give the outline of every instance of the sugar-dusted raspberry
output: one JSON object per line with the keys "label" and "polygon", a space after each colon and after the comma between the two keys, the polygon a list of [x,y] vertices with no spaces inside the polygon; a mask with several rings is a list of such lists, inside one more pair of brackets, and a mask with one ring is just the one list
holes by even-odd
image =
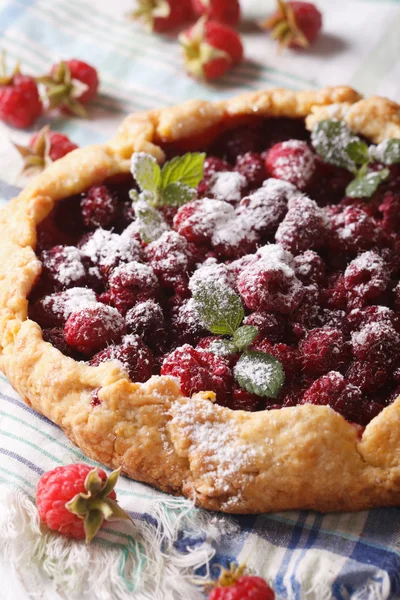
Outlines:
{"label": "sugar-dusted raspberry", "polygon": [[43,267],[42,277],[47,278],[54,287],[56,291],[74,287],[84,286],[88,281],[88,276],[82,258],[82,254],[79,249],[73,246],[63,246],[59,245],[47,250],[43,251],[40,257]]}
{"label": "sugar-dusted raspberry", "polygon": [[218,336],[208,336],[200,339],[196,347],[196,350],[201,351],[206,351],[223,357],[229,366],[232,369],[240,357],[240,353],[227,351],[226,345],[224,345],[225,340]]}
{"label": "sugar-dusted raspberry", "polygon": [[52,344],[52,345],[66,356],[75,357],[72,349],[67,343],[65,339],[64,330],[61,326],[48,329],[43,329],[42,336],[44,341]]}
{"label": "sugar-dusted raspberry", "polygon": [[353,354],[356,359],[362,360],[371,361],[380,366],[393,365],[400,348],[400,334],[389,324],[382,322],[372,322],[365,325],[358,331],[351,333],[351,342]]}
{"label": "sugar-dusted raspberry", "polygon": [[286,382],[293,379],[298,375],[301,368],[301,364],[299,352],[294,348],[284,343],[272,344],[267,340],[264,340],[259,343],[255,343],[253,347],[256,350],[267,353],[275,357],[282,365],[285,375]]}
{"label": "sugar-dusted raspberry", "polygon": [[118,201],[115,195],[104,185],[91,186],[81,200],[81,206],[83,219],[86,226],[90,228],[94,228],[98,227],[105,228],[111,225],[117,219],[118,205]]}
{"label": "sugar-dusted raspberry", "polygon": [[324,262],[320,256],[315,252],[311,250],[306,250],[305,252],[296,256],[293,261],[293,268],[298,279],[305,285],[315,284],[320,285],[324,282],[326,267]]}
{"label": "sugar-dusted raspberry", "polygon": [[303,337],[307,332],[307,331],[321,326],[321,309],[319,303],[319,296],[320,298],[319,288],[315,285],[303,286],[303,297],[299,305],[291,314],[289,318],[296,338],[299,339]]}
{"label": "sugar-dusted raspberry", "polygon": [[384,196],[381,204],[379,207],[380,212],[383,214],[382,225],[384,230],[390,233],[395,233],[400,231],[400,194],[393,192],[386,192]]}
{"label": "sugar-dusted raspberry", "polygon": [[55,293],[40,299],[29,307],[29,317],[45,328],[50,328],[63,326],[70,314],[97,302],[97,297],[94,291],[87,288],[75,287],[64,291]]}
{"label": "sugar-dusted raspberry", "polygon": [[355,206],[348,206],[335,214],[330,211],[332,227],[332,233],[327,239],[329,247],[335,250],[350,252],[358,252],[372,248],[379,242],[381,235],[379,227],[375,219],[364,210]]}
{"label": "sugar-dusted raspberry", "polygon": [[194,307],[193,298],[185,300],[178,306],[172,310],[171,319],[171,330],[175,344],[179,343],[184,344],[188,343],[193,344],[197,343],[201,336],[207,334],[199,319],[198,314]]}
{"label": "sugar-dusted raspberry", "polygon": [[286,318],[279,314],[265,311],[258,311],[246,316],[242,323],[245,325],[255,326],[259,332],[259,334],[256,341],[260,341],[265,338],[270,342],[275,343],[283,340],[285,336],[286,326]]}
{"label": "sugar-dusted raspberry", "polygon": [[246,178],[240,173],[236,171],[228,171],[224,172],[219,172],[214,174],[209,181],[209,195],[214,198],[234,204],[241,200],[244,193],[248,188],[248,184]]}
{"label": "sugar-dusted raspberry", "polygon": [[192,251],[192,246],[185,237],[174,231],[166,231],[156,240],[150,243],[145,249],[145,255],[155,273],[159,278],[163,286],[173,286],[194,267],[195,260],[195,256]]}
{"label": "sugar-dusted raspberry", "polygon": [[335,310],[342,310],[346,308],[347,304],[347,293],[344,280],[344,276],[340,273],[336,272],[328,276],[326,286],[321,291],[321,303],[324,307]]}
{"label": "sugar-dusted raspberry", "polygon": [[123,319],[115,308],[99,303],[97,305],[80,310],[71,314],[67,320],[64,329],[65,338],[69,346],[85,355],[90,355],[94,354],[109,344],[120,341],[121,337],[125,332],[125,324]]}
{"label": "sugar-dusted raspberry", "polygon": [[285,383],[278,397],[282,407],[290,407],[295,406],[300,403],[303,397],[305,389],[304,388],[304,384],[298,381],[289,381],[289,383]]}
{"label": "sugar-dusted raspberry", "polygon": [[130,333],[138,335],[147,341],[148,339],[155,340],[163,334],[165,325],[163,312],[161,306],[153,300],[150,299],[137,304],[127,312],[126,317],[127,330]]}
{"label": "sugar-dusted raspberry", "polygon": [[323,245],[329,231],[329,224],[326,216],[323,210],[314,201],[304,196],[293,198],[289,201],[289,209],[284,219],[280,224],[275,235],[275,239],[288,250],[295,254],[298,254],[312,248],[317,248]]}
{"label": "sugar-dusted raspberry", "polygon": [[90,365],[96,366],[107,361],[114,360],[118,361],[127,372],[131,380],[138,383],[147,381],[151,377],[153,368],[154,360],[151,350],[145,345],[139,336],[133,335],[126,335],[121,344],[113,344],[96,354],[90,361]]}
{"label": "sugar-dusted raspberry", "polygon": [[215,146],[218,154],[220,154],[225,157],[229,162],[234,163],[237,157],[245,154],[248,152],[258,152],[262,150],[264,146],[264,141],[261,129],[257,126],[249,126],[243,125],[231,130],[227,131],[220,137]]}
{"label": "sugar-dusted raspberry", "polygon": [[210,180],[215,173],[222,172],[226,172],[232,170],[231,164],[222,159],[217,157],[211,156],[207,156],[204,162],[203,175],[203,179],[197,187],[197,192],[200,197],[205,196],[208,194]]}
{"label": "sugar-dusted raspberry", "polygon": [[392,310],[388,306],[373,305],[362,308],[357,308],[350,311],[346,316],[344,323],[345,332],[349,334],[354,331],[360,330],[361,328],[370,323],[384,323],[390,325],[400,333],[400,317]]}
{"label": "sugar-dusted raspberry", "polygon": [[326,309],[320,309],[320,316],[321,326],[333,327],[334,328],[345,331],[345,319],[346,315],[345,311],[337,309]]}
{"label": "sugar-dusted raspberry", "polygon": [[343,375],[335,371],[332,371],[313,382],[304,395],[301,404],[329,405],[334,410],[340,414],[349,421],[359,423],[362,419],[361,411],[362,403],[362,394],[359,388],[347,382]]}
{"label": "sugar-dusted raspberry", "polygon": [[235,170],[237,171],[246,178],[248,184],[251,188],[255,188],[261,186],[263,182],[267,177],[265,162],[259,153],[253,152],[248,152],[236,158]]}
{"label": "sugar-dusted raspberry", "polygon": [[350,263],[346,269],[344,276],[344,283],[349,303],[356,306],[360,303],[379,297],[386,289],[390,279],[390,273],[387,265],[383,259],[374,251],[367,251],[360,255]]}
{"label": "sugar-dusted raspberry", "polygon": [[252,394],[245,390],[237,386],[235,386],[233,390],[231,398],[227,401],[226,405],[233,410],[242,410],[252,412],[263,409],[265,404],[264,399],[259,396]]}
{"label": "sugar-dusted raspberry", "polygon": [[314,176],[306,191],[312,199],[316,200],[319,206],[325,206],[331,204],[336,204],[345,194],[345,189],[352,179],[353,175],[348,170],[323,162],[321,158],[317,156],[317,165],[316,170],[317,176]]}
{"label": "sugar-dusted raspberry", "polygon": [[222,201],[206,199],[192,201],[186,204],[179,209],[174,219],[174,229],[189,241],[199,244],[210,244],[216,229],[225,223],[232,220],[235,215],[233,207],[227,203]]}
{"label": "sugar-dusted raspberry", "polygon": [[389,376],[390,365],[376,363],[372,360],[356,360],[350,364],[346,374],[346,377],[350,383],[360,388],[363,393],[375,393],[387,383]]}
{"label": "sugar-dusted raspberry", "polygon": [[345,341],[342,332],[332,327],[316,328],[309,332],[299,345],[304,373],[309,376],[317,377],[331,371],[337,371],[343,369],[350,359],[350,354],[348,345]]}
{"label": "sugar-dusted raspberry", "polygon": [[162,365],[161,374],[178,378],[182,392],[189,397],[194,393],[202,391],[211,391],[215,392],[219,402],[227,402],[231,396],[232,391],[233,379],[231,370],[223,358],[211,353],[198,351],[186,344],[177,349],[167,356]]}
{"label": "sugar-dusted raspberry", "polygon": [[112,274],[109,279],[109,289],[112,303],[118,310],[124,314],[138,302],[156,298],[159,290],[159,283],[153,269],[150,265],[143,264],[136,261],[133,261],[126,264],[123,264],[113,270]]}
{"label": "sugar-dusted raspberry", "polygon": [[311,182],[317,167],[317,161],[316,156],[309,147],[306,142],[299,140],[290,140],[276,144],[268,150],[265,161],[266,168],[269,175],[278,179],[282,179],[291,183],[301,190],[305,190]]}
{"label": "sugar-dusted raspberry", "polygon": [[253,310],[257,310],[274,311],[285,314],[291,313],[299,304],[303,295],[303,287],[301,283],[297,278],[292,268],[286,263],[271,255],[270,259],[262,259],[244,269],[238,276],[237,284],[239,292],[247,307]]}
{"label": "sugar-dusted raspberry", "polygon": [[300,194],[295,187],[288,183],[277,179],[270,178],[265,181],[263,186],[248,196],[242,199],[240,206],[236,209],[239,217],[249,224],[256,233],[262,236],[268,236],[274,234],[279,224],[286,215],[288,208],[288,202],[291,198],[300,196]]}

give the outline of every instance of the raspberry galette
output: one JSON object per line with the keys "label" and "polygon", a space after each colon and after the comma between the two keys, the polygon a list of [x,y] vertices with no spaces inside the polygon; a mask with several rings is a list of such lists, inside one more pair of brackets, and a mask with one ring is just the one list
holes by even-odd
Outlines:
{"label": "raspberry galette", "polygon": [[0,366],[24,400],[59,425],[88,456],[166,491],[194,498],[199,506],[236,513],[290,509],[349,510],[397,504],[400,497],[400,259],[400,106],[382,98],[361,99],[352,89],[343,87],[303,92],[271,90],[216,103],[193,101],[178,106],[127,117],[116,137],[107,144],[75,151],[52,165],[1,212]]}

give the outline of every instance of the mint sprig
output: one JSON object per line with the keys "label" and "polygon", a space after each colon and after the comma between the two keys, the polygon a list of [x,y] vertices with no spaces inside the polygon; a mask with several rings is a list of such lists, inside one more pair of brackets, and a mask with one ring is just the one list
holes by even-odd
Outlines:
{"label": "mint sprig", "polygon": [[346,195],[352,198],[367,198],[372,196],[382,182],[386,180],[390,173],[387,167],[377,171],[370,168],[371,163],[377,161],[385,165],[400,163],[400,139],[387,140],[376,146],[368,146],[363,140],[351,132],[343,122],[336,119],[322,120],[314,127],[311,136],[312,143],[317,153],[327,162],[346,169],[354,174],[355,178],[346,188]]}
{"label": "mint sprig", "polygon": [[165,205],[178,207],[194,199],[196,195],[196,187],[203,177],[205,153],[187,153],[181,156],[177,156],[160,167],[154,157],[149,154],[141,152],[132,154],[131,165],[131,171],[140,190],[140,194],[133,190],[130,195],[133,201],[144,199],[153,207],[157,208]]}
{"label": "mint sprig", "polygon": [[203,325],[213,334],[230,336],[226,339],[216,340],[209,346],[209,350],[223,356],[241,352],[241,356],[233,371],[235,379],[243,389],[263,397],[276,398],[284,382],[285,377],[282,366],[278,360],[267,353],[252,350],[248,349],[259,333],[256,327],[241,324],[244,317],[244,308],[239,295],[224,282],[205,280],[197,283],[193,292],[194,306]]}

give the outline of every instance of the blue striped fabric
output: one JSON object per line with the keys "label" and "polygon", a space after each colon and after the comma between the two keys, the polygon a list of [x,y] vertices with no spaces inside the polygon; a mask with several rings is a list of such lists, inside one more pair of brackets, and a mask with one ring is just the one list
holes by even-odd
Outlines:
{"label": "blue striped fabric", "polygon": [[[101,141],[110,136],[126,113],[180,102],[189,98],[219,99],[250,89],[283,85],[294,89],[315,88],[327,84],[348,83],[359,87],[362,93],[378,92],[400,100],[400,0],[318,2],[325,16],[325,36],[307,53],[290,52],[277,56],[272,41],[247,22],[243,29],[247,60],[213,86],[196,83],[183,74],[177,44],[173,38],[150,36],[124,17],[134,2],[127,0],[110,3],[103,0],[0,0],[0,42],[11,60],[20,59],[25,68],[36,74],[43,72],[58,58],[74,56],[85,59],[98,67],[101,75],[101,92],[94,104],[90,120],[52,118],[52,128],[65,132],[80,145]],[[380,600],[400,598],[400,510],[395,508],[351,514],[325,515],[308,512],[288,512],[280,514],[233,517],[228,527],[221,521],[222,532],[217,541],[212,565],[245,562],[274,584],[279,598],[321,600],[332,597],[338,600]],[[42,472],[58,465],[85,459],[82,453],[70,444],[58,427],[34,412],[21,401],[5,380],[0,380],[0,487],[17,488],[33,500],[35,485]],[[182,510],[182,504],[147,487],[122,478],[119,493],[137,520],[157,525],[157,519],[149,508],[155,498],[168,505],[171,519]],[[0,196],[4,202],[15,194],[16,188],[10,187],[18,170],[18,162],[6,142],[6,136],[0,136],[0,171],[1,175]],[[173,547],[184,555],[205,542],[205,532],[184,529],[179,534]],[[119,545],[133,542],[118,525],[102,530],[98,544]],[[264,18],[273,2],[243,1],[246,18],[255,19]],[[24,134],[6,132],[14,138],[23,141]],[[126,581],[127,589],[135,590],[133,578]]]}

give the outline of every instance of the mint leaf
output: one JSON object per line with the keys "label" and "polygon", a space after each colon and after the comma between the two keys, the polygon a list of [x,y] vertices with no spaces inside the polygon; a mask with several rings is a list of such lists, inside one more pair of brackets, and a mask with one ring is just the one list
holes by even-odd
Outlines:
{"label": "mint leaf", "polygon": [[241,387],[250,393],[258,395],[262,397],[275,398],[277,397],[285,379],[284,371],[280,362],[269,354],[256,351],[245,351],[234,368],[234,377]]}
{"label": "mint leaf", "polygon": [[143,242],[149,243],[159,238],[163,232],[168,230],[169,228],[159,211],[142,200],[135,205],[135,213],[136,219],[139,229],[140,236]]}
{"label": "mint leaf", "polygon": [[198,284],[194,293],[193,292],[194,305],[200,319],[205,327],[211,332],[216,335],[233,335],[238,328],[244,316],[244,309],[240,297],[226,284],[213,281],[209,282],[204,281]]}
{"label": "mint leaf", "polygon": [[180,182],[176,182],[168,184],[166,188],[162,192],[162,197],[164,205],[179,207],[186,203],[192,201],[196,196],[196,190],[192,188],[187,185]]}
{"label": "mint leaf", "polygon": [[137,152],[132,155],[131,162],[131,172],[141,190],[151,192],[157,194],[161,180],[161,170],[156,160],[152,155],[141,152]]}
{"label": "mint leaf", "polygon": [[400,139],[393,138],[393,139],[386,140],[380,144],[375,148],[374,154],[377,160],[387,165],[391,165],[393,164],[400,163]]}
{"label": "mint leaf", "polygon": [[358,198],[371,197],[383,181],[388,177],[390,173],[389,169],[385,168],[380,171],[369,171],[365,174],[361,174],[354,179],[346,188],[346,195],[351,198]]}
{"label": "mint leaf", "polygon": [[355,171],[355,164],[347,152],[346,149],[350,142],[356,141],[360,141],[347,127],[344,122],[336,119],[322,120],[315,126],[311,134],[311,141],[317,153],[327,162],[351,171]]}
{"label": "mint leaf", "polygon": [[206,154],[197,152],[195,153],[187,153],[182,156],[178,156],[165,163],[161,171],[161,187],[165,190],[170,184],[178,182],[194,189],[203,178],[204,162]]}
{"label": "mint leaf", "polygon": [[352,141],[348,143],[345,150],[350,158],[355,163],[360,165],[367,164],[370,160],[368,145],[364,141],[358,140],[360,141]]}
{"label": "mint leaf", "polygon": [[238,350],[243,350],[249,346],[254,340],[257,336],[259,332],[257,328],[249,325],[245,325],[238,328],[235,332],[233,338],[233,342]]}

